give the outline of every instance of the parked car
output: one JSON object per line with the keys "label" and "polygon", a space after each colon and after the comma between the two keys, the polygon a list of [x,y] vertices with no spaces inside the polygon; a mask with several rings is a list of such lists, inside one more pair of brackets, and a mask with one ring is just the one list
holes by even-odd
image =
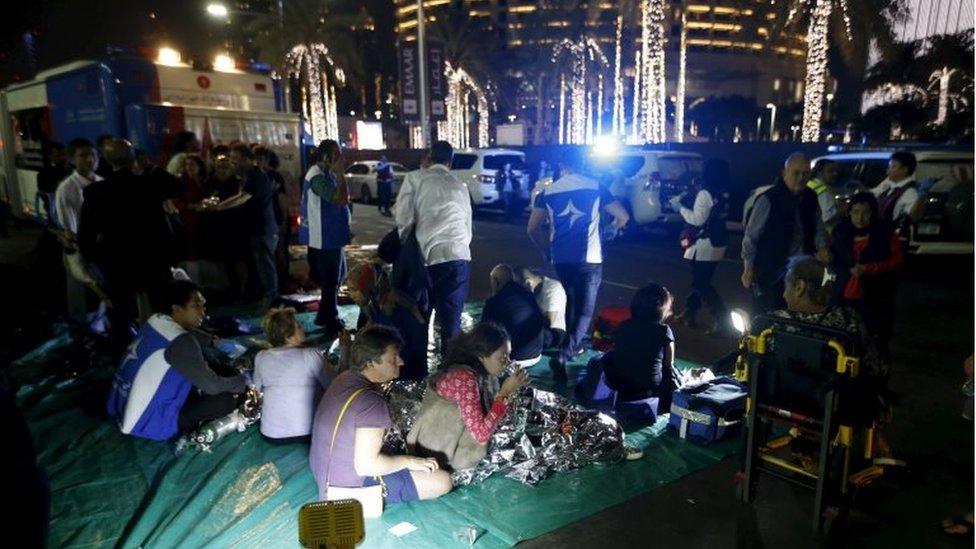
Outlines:
{"label": "parked car", "polygon": [[669,199],[688,190],[696,177],[702,173],[703,158],[698,153],[626,149],[616,154],[604,156],[592,156],[589,163],[591,172],[600,176],[609,187],[611,194],[625,202],[636,225],[668,224],[682,221],[680,214],[672,209]]}
{"label": "parked car", "polygon": [[528,184],[529,180],[525,165],[525,154],[519,151],[499,148],[490,149],[468,149],[455,152],[451,166],[451,172],[468,187],[471,203],[474,208],[500,203],[500,198],[496,184],[496,176],[503,168],[506,163],[510,163],[514,176],[521,181],[520,190],[523,199],[528,199],[529,195]]}
{"label": "parked car", "polygon": [[[377,168],[380,162],[373,160],[355,162],[347,167],[345,175],[349,188],[351,198],[360,200],[364,203],[371,203],[377,196]],[[395,197],[406,174],[409,170],[401,164],[391,162],[394,178],[392,193]]]}
{"label": "parked car", "polygon": [[[915,254],[960,254],[973,253],[973,197],[974,193],[973,178],[974,155],[972,151],[927,151],[914,151],[918,163],[915,174],[919,190],[925,201],[922,215],[912,228],[908,251]],[[885,179],[888,162],[892,151],[861,151],[829,154],[812,160],[811,166],[824,157],[838,162],[839,173],[837,183],[833,189],[840,213],[845,213],[848,201],[855,192],[873,189]],[[743,227],[746,222],[757,197],[772,185],[764,185],[752,191],[743,208]]]}

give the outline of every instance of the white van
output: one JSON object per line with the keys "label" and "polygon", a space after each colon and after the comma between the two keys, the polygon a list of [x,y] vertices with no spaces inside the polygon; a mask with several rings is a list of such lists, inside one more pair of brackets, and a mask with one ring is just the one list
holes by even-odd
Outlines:
{"label": "white van", "polygon": [[627,149],[611,155],[594,155],[589,158],[592,173],[600,174],[609,179],[611,194],[627,203],[634,223],[640,225],[673,223],[681,220],[680,214],[673,210],[669,201],[673,197],[686,191],[696,177],[702,173],[703,159],[699,153]]}
{"label": "white van", "polygon": [[499,148],[489,149],[468,149],[455,152],[451,166],[451,173],[468,187],[471,203],[474,208],[491,205],[499,201],[500,197],[496,185],[496,174],[503,169],[505,163],[510,163],[515,177],[521,180],[521,193],[523,198],[528,198],[528,174],[525,168],[525,154],[519,151]]}

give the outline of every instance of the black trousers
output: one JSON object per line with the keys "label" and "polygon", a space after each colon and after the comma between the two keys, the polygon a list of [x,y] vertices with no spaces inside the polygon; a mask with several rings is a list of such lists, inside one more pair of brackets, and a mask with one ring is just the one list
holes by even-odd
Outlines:
{"label": "black trousers", "polygon": [[339,287],[346,274],[346,264],[343,249],[318,249],[309,247],[308,252],[308,259],[313,280],[320,286],[322,295],[315,321],[316,325],[324,327],[328,331],[337,331],[343,326],[338,318],[337,295]]}
{"label": "black trousers", "polygon": [[180,411],[178,419],[178,428],[182,432],[197,428],[201,423],[226,416],[237,408],[237,399],[235,394],[229,393],[222,393],[214,395],[202,395],[196,389],[192,389]]}
{"label": "black trousers", "polygon": [[727,309],[724,301],[714,287],[712,282],[718,262],[702,261],[691,260],[692,284],[692,290],[686,300],[686,309],[689,315],[694,316],[700,309],[703,302],[708,308],[715,322],[727,322]]}

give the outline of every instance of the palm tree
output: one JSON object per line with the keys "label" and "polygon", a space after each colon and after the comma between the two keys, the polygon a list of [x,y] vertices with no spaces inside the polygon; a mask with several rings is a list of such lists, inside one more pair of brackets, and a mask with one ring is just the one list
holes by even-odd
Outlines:
{"label": "palm tree", "polygon": [[[455,2],[446,9],[439,12],[437,19],[428,29],[429,36],[443,44],[448,84],[447,115],[444,127],[448,134],[440,137],[452,140],[455,146],[465,146],[469,143],[474,143],[478,146],[488,146],[488,94],[498,77],[493,63],[498,41],[488,39],[488,30],[469,16],[469,12],[463,3]],[[470,131],[468,94],[473,94],[478,114],[477,140],[468,137]]]}
{"label": "palm tree", "polygon": [[359,4],[353,0],[285,0],[280,21],[277,13],[261,14],[247,28],[255,37],[255,44],[261,56],[280,72],[284,68],[286,55],[295,45],[319,43],[324,44],[339,67],[354,81],[362,77],[363,63],[359,46],[354,39],[354,31],[365,23],[366,17]]}
{"label": "palm tree", "polygon": [[464,69],[467,73],[480,82],[485,83],[495,80],[496,71],[492,65],[493,55],[497,42],[486,39],[487,29],[469,16],[469,11],[463,4],[453,3],[450,7],[439,12],[436,21],[427,28],[430,37],[443,43],[444,49],[445,61],[454,67]]}
{"label": "palm tree", "polygon": [[825,94],[827,69],[831,51],[837,51],[855,73],[864,69],[870,44],[873,40],[883,51],[895,43],[892,28],[895,23],[904,19],[908,13],[905,0],[791,0],[786,9],[785,25],[778,30],[782,32],[794,32],[800,28],[807,28],[807,65],[804,90],[805,90],[802,141],[819,141]]}
{"label": "palm tree", "polygon": [[344,85],[348,82],[357,83],[363,76],[363,64],[354,35],[356,28],[365,24],[365,14],[353,0],[289,0],[284,3],[280,19],[277,13],[258,16],[247,28],[255,37],[255,44],[263,58],[269,61],[279,76],[297,76],[301,83],[302,111],[309,123],[312,135],[317,140],[338,136],[335,87]]}
{"label": "palm tree", "polygon": [[974,56],[972,30],[957,34],[936,36],[926,39],[897,44],[882,54],[881,58],[868,70],[865,82],[867,89],[866,104],[870,107],[862,119],[862,125],[879,133],[878,125],[887,125],[889,129],[896,127],[901,135],[912,137],[926,135],[934,139],[943,139],[965,132],[967,124],[971,127]]}

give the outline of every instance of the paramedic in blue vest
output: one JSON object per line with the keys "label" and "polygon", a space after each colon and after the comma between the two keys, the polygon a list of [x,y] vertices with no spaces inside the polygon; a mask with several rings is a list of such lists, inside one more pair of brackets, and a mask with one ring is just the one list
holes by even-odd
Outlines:
{"label": "paramedic in blue vest", "polygon": [[203,422],[226,416],[236,409],[240,395],[246,388],[245,378],[238,374],[226,376],[218,374],[219,364],[212,367],[205,355],[213,346],[216,338],[199,330],[205,316],[205,300],[198,286],[188,280],[168,282],[158,302],[159,312],[148,319],[130,345],[115,374],[107,405],[108,413],[116,419],[123,433],[158,441],[168,440],[181,432],[194,429]]}
{"label": "paramedic in blue vest", "polygon": [[[577,152],[568,151],[559,159],[560,177],[551,184],[542,188],[535,198],[527,229],[530,237],[546,258],[552,262],[567,295],[567,335],[561,347],[559,355],[550,362],[556,380],[563,383],[566,379],[565,364],[583,351],[582,343],[592,319],[599,287],[602,280],[602,251],[600,237],[600,218],[602,210],[613,217],[613,227],[619,231],[629,222],[629,215],[624,207],[594,180],[580,173],[582,162]],[[543,227],[547,222],[549,226],[548,235]]]}
{"label": "paramedic in blue vest", "polygon": [[308,259],[312,278],[321,287],[322,295],[315,323],[323,328],[326,339],[335,339],[345,328],[338,316],[337,295],[339,287],[346,274],[344,248],[351,240],[348,186],[337,177],[342,152],[336,141],[329,139],[321,142],[316,150],[317,162],[307,171],[303,184],[301,199],[301,209],[302,223],[300,237],[302,243],[308,244]]}
{"label": "paramedic in blue vest", "polygon": [[803,153],[793,153],[787,158],[780,176],[775,184],[757,198],[744,230],[741,254],[744,264],[741,280],[743,286],[753,292],[753,314],[757,315],[784,307],[783,297],[784,279],[789,258],[795,256],[816,254],[825,263],[828,259],[826,234],[816,194],[805,185],[810,180],[810,162]]}
{"label": "paramedic in blue vest", "polygon": [[392,201],[392,191],[394,180],[393,168],[384,155],[379,162],[376,168],[377,196],[377,206],[380,213],[387,217],[392,217],[391,205]]}

